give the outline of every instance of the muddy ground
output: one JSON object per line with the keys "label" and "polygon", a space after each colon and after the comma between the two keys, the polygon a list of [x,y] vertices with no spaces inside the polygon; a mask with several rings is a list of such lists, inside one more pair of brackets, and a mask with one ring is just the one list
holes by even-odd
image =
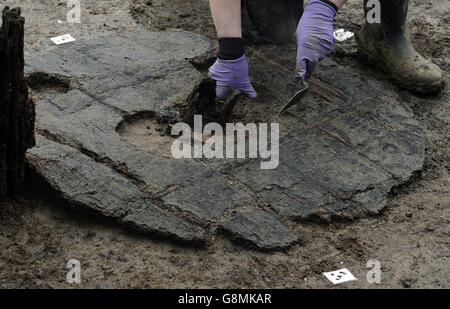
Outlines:
{"label": "muddy ground", "polygon": [[[0,287],[5,288],[260,288],[332,288],[320,273],[343,267],[349,268],[360,280],[338,287],[391,288],[449,288],[450,270],[450,99],[448,87],[438,96],[417,96],[398,89],[397,94],[411,106],[424,129],[429,142],[424,171],[406,185],[393,191],[387,208],[381,215],[352,222],[335,222],[328,225],[304,221],[296,230],[302,237],[302,243],[285,252],[267,253],[257,252],[240,247],[219,236],[211,246],[204,249],[187,248],[127,231],[116,224],[95,215],[71,210],[67,204],[40,186],[35,179],[30,180],[23,195],[15,201],[2,202],[0,208]],[[132,31],[138,27],[159,31],[178,29],[193,31],[214,38],[215,34],[206,0],[109,0],[82,0],[82,24],[69,25],[64,21],[67,13],[66,1],[26,0],[2,0],[0,4],[12,6],[20,4],[26,20],[26,59],[52,46],[49,37],[70,33],[76,38],[88,37],[104,31]],[[417,0],[411,1],[408,28],[416,48],[449,73],[448,55],[450,50],[449,2],[437,0]],[[362,21],[362,1],[350,0],[337,19],[335,26],[357,31]],[[356,44],[353,40],[336,46],[333,56],[346,61],[361,61],[356,50]],[[81,260],[82,282],[79,286],[66,283],[66,262],[70,259]],[[378,259],[382,266],[382,280],[380,285],[369,285],[366,280],[366,264],[369,259]],[[368,67],[368,73],[386,80],[386,75],[376,69]],[[236,113],[246,113],[244,104]],[[264,118],[264,113],[257,113],[254,118]]]}

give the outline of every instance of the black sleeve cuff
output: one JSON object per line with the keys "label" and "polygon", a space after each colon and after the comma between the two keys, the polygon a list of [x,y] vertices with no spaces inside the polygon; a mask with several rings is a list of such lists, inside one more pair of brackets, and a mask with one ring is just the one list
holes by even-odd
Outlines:
{"label": "black sleeve cuff", "polygon": [[337,14],[338,11],[338,7],[332,2],[328,0],[319,0],[333,7],[336,11]]}
{"label": "black sleeve cuff", "polygon": [[244,45],[244,41],[242,38],[238,37],[229,37],[225,38],[219,38],[219,52],[217,56],[219,59],[226,60],[234,60],[239,58],[243,56],[245,52]]}

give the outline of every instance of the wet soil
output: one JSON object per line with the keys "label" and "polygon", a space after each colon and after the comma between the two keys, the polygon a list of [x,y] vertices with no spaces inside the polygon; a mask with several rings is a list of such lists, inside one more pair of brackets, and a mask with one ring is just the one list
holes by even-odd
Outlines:
{"label": "wet soil", "polygon": [[[332,288],[320,273],[344,267],[349,268],[359,280],[337,287],[390,288],[449,288],[450,268],[450,114],[450,96],[447,87],[441,94],[433,96],[417,96],[396,88],[396,95],[414,110],[415,116],[424,128],[429,144],[424,170],[407,184],[393,191],[386,210],[380,215],[349,222],[335,222],[329,225],[305,221],[295,228],[302,238],[302,243],[285,252],[260,253],[234,244],[220,236],[208,247],[202,249],[185,247],[162,240],[148,238],[133,231],[126,231],[115,223],[96,215],[74,210],[40,184],[37,178],[30,178],[23,193],[16,201],[0,202],[0,288],[216,288]],[[75,38],[89,37],[99,32],[113,31],[117,32],[132,31],[138,27],[159,31],[176,29],[193,31],[214,38],[215,34],[207,0],[175,1],[144,0],[82,1],[82,24],[66,24],[65,19],[67,11],[65,0],[52,3],[47,1],[23,0],[20,4],[26,20],[26,57],[30,58],[42,51],[54,47],[48,38],[70,32]],[[408,27],[414,46],[449,74],[448,56],[450,48],[448,2],[436,0],[411,0]],[[252,119],[261,123],[269,117],[274,99],[260,90],[260,102],[245,101],[235,108],[235,119]],[[362,1],[351,0],[338,16],[335,27],[357,32],[362,21]],[[333,56],[343,63],[363,60],[359,58],[354,39],[336,45]],[[81,262],[82,282],[79,286],[66,283],[66,264],[69,259],[77,259]],[[371,259],[379,259],[382,267],[381,285],[371,285],[366,281],[367,263]],[[157,123],[135,123],[144,136],[149,131],[158,136]],[[376,68],[368,67],[367,72],[383,81],[389,79]],[[42,87],[31,93],[37,97],[52,89]],[[12,7],[20,3],[10,0],[1,3]]]}

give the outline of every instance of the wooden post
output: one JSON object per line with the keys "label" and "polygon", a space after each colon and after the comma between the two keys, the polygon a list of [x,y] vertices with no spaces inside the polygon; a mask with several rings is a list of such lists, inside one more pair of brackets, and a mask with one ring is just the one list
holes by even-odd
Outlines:
{"label": "wooden post", "polygon": [[195,86],[187,100],[187,105],[183,113],[183,122],[193,126],[194,122],[194,115],[202,115],[202,120],[203,124],[214,122],[224,125],[228,122],[232,122],[233,110],[240,96],[239,91],[232,90],[225,101],[218,100],[216,97],[216,82],[210,78],[207,78],[202,80],[199,84]]}
{"label": "wooden post", "polygon": [[34,125],[35,115],[34,104],[28,97],[28,90],[24,74],[24,18],[22,18],[20,8],[10,9],[6,6],[2,13],[2,25],[0,29],[0,199],[7,197],[14,197],[18,191],[24,179],[25,171],[25,153],[28,148],[33,147],[35,143],[34,134]]}

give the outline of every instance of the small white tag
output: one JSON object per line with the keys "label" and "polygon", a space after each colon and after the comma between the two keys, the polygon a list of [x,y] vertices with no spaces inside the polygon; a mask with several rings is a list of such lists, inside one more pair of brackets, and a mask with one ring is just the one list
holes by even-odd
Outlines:
{"label": "small white tag", "polygon": [[334,37],[336,40],[341,42],[351,38],[354,36],[354,33],[349,31],[347,31],[343,29],[339,29],[334,32]]}
{"label": "small white tag", "polygon": [[59,45],[75,41],[75,39],[69,34],[68,34],[60,36],[51,38],[52,41],[57,45]]}
{"label": "small white tag", "polygon": [[357,280],[349,270],[345,268],[342,268],[342,269],[330,272],[326,272],[322,274],[334,285],[346,282],[353,281]]}

